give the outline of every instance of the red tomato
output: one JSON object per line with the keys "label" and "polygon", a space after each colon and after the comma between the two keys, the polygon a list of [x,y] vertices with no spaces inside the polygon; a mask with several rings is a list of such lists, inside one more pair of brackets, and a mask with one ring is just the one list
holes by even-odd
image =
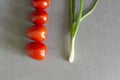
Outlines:
{"label": "red tomato", "polygon": [[32,4],[34,8],[39,9],[44,9],[48,8],[50,4],[50,0],[32,0]]}
{"label": "red tomato", "polygon": [[43,43],[39,42],[31,42],[27,44],[25,48],[26,53],[32,58],[36,60],[43,60],[45,58],[46,54],[46,47]]}
{"label": "red tomato", "polygon": [[42,10],[36,10],[32,12],[30,16],[30,20],[35,24],[45,24],[48,20],[48,15],[46,11]]}
{"label": "red tomato", "polygon": [[42,25],[34,25],[36,26],[29,27],[26,32],[27,36],[31,39],[37,41],[44,41],[46,38],[46,32],[47,32],[45,27]]}

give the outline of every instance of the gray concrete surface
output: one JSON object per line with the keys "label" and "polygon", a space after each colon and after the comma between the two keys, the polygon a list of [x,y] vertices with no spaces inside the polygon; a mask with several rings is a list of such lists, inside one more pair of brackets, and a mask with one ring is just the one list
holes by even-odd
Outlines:
{"label": "gray concrete surface", "polygon": [[[71,64],[67,62],[68,53],[69,19],[69,0],[51,0],[51,5],[47,10],[49,14],[49,21],[46,25],[48,32],[47,41],[46,39],[45,43],[47,46],[47,55],[45,60],[43,61],[36,61],[30,58],[25,54],[24,49],[25,44],[29,42],[30,40],[26,38],[25,34],[25,30],[31,25],[32,25],[28,18],[29,13],[33,10],[30,4],[30,0],[0,0],[0,80],[120,80],[120,0],[100,0],[99,4],[94,12],[88,17],[84,20],[80,26],[78,35],[76,41],[76,46],[75,63]],[[90,6],[93,0],[85,0],[85,10]],[[77,2],[77,9],[79,4]]]}

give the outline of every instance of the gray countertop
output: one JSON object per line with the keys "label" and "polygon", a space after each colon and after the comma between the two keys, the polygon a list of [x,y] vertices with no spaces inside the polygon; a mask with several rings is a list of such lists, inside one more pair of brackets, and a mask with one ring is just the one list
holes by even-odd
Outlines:
{"label": "gray countertop", "polygon": [[[79,29],[76,41],[76,46],[75,50],[76,50],[74,63],[71,64],[67,62],[67,59],[69,54],[68,50],[69,36],[69,0],[51,0],[51,5],[47,10],[49,14],[49,20],[47,24],[45,24],[47,28],[48,32],[47,39],[45,43],[47,46],[47,55],[45,60],[43,61],[36,61],[30,58],[25,54],[24,49],[26,43],[30,42],[30,41],[25,35],[25,31],[28,27],[32,25],[30,21],[29,20],[29,13],[33,10],[30,4],[30,0],[0,0],[0,80],[120,80],[120,0],[100,0],[99,4],[94,12],[82,22]],[[93,0],[85,0],[85,11],[90,6]],[[77,10],[79,4],[77,2]]]}

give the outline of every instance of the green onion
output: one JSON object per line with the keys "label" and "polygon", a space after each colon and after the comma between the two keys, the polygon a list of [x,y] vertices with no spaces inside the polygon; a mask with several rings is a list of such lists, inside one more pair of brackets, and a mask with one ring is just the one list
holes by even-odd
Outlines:
{"label": "green onion", "polygon": [[75,46],[75,41],[76,37],[79,27],[80,24],[82,20],[84,20],[87,16],[93,12],[97,5],[99,1],[100,0],[96,0],[95,4],[93,6],[90,11],[88,11],[84,16],[83,14],[83,10],[84,0],[80,0],[79,14],[77,17],[77,21],[75,18],[75,7],[76,3],[75,5],[76,1],[77,0],[70,0],[70,29],[71,27],[70,34],[70,51],[69,62],[73,62],[74,60]]}

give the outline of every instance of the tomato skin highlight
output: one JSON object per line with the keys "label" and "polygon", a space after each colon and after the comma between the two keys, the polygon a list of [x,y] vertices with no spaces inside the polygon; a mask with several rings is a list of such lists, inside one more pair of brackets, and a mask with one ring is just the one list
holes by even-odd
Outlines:
{"label": "tomato skin highlight", "polygon": [[50,0],[32,0],[32,6],[37,9],[41,9],[42,10],[48,8],[50,4]]}
{"label": "tomato skin highlight", "polygon": [[35,24],[45,24],[48,20],[48,13],[46,11],[42,10],[37,10],[33,11],[30,15],[30,20]]}
{"label": "tomato skin highlight", "polygon": [[45,58],[46,54],[46,48],[45,44],[44,44],[40,42],[31,42],[27,44],[25,48],[25,52],[26,50],[27,55],[36,60],[43,60]]}
{"label": "tomato skin highlight", "polygon": [[46,38],[47,32],[46,27],[45,27],[42,25],[35,25],[30,27],[29,27],[26,32],[26,33],[28,37],[29,38],[35,41],[44,41]]}

